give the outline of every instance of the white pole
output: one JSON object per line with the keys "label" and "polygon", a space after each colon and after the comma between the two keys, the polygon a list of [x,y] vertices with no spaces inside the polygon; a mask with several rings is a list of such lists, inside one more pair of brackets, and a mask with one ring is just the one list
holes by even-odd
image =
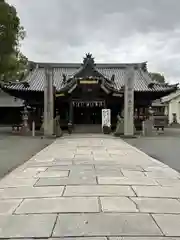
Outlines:
{"label": "white pole", "polygon": [[35,137],[35,121],[32,121],[32,136]]}

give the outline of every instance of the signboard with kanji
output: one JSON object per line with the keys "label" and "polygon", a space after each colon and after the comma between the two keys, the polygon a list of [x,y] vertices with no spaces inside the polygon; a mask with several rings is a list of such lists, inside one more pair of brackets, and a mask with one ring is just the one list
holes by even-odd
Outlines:
{"label": "signboard with kanji", "polygon": [[111,110],[109,109],[102,109],[102,127],[105,126],[106,126],[110,127],[111,125]]}

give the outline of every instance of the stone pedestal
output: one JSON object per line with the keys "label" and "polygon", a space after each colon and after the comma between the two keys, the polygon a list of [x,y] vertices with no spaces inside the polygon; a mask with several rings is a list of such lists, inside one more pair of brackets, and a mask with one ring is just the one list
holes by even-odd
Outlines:
{"label": "stone pedestal", "polygon": [[153,134],[153,120],[152,119],[148,119],[144,121],[143,120],[142,127],[142,132],[143,136],[152,136]]}
{"label": "stone pedestal", "polygon": [[124,120],[122,119],[119,121],[118,121],[114,135],[117,136],[123,135],[124,133]]}
{"label": "stone pedestal", "polygon": [[57,137],[62,137],[63,133],[61,128],[60,125],[60,117],[61,116],[57,115],[54,120],[54,135]]}

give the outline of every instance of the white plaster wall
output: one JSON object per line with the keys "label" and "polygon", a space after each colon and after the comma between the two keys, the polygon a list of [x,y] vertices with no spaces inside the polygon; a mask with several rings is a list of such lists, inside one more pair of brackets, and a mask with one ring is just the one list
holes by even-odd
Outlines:
{"label": "white plaster wall", "polygon": [[169,108],[168,106],[169,110],[168,116],[169,120],[169,123],[172,123],[173,121],[173,113],[176,113],[177,117],[177,121],[180,125],[180,96],[174,99],[169,102]]}

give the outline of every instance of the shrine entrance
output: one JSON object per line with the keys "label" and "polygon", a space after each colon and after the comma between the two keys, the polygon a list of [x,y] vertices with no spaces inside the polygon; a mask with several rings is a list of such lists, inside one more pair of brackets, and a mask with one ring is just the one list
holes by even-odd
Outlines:
{"label": "shrine entrance", "polygon": [[102,116],[101,115],[102,110],[105,106],[105,102],[103,101],[97,101],[81,102],[77,101],[79,102],[74,101],[76,102],[73,102],[73,116],[74,124],[93,125],[100,125],[102,120],[101,121]]}

